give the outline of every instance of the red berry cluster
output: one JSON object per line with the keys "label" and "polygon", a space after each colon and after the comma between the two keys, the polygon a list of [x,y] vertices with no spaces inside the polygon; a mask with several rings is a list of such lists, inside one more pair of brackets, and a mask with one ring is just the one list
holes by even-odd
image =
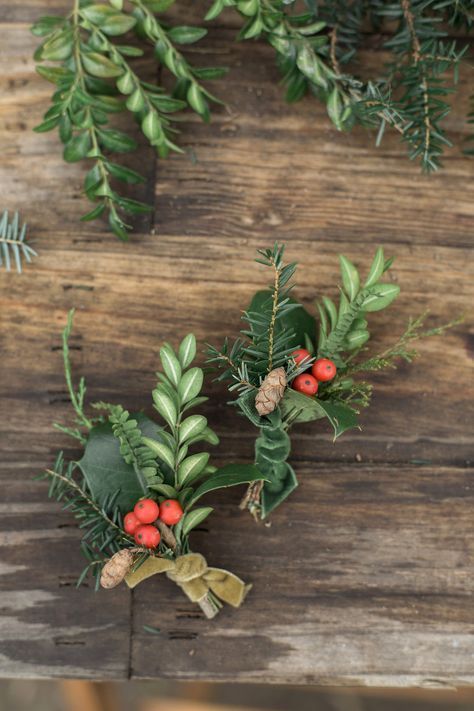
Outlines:
{"label": "red berry cluster", "polygon": [[[318,388],[320,382],[326,382],[330,381],[335,377],[337,370],[336,366],[330,359],[324,358],[320,358],[315,361],[311,367],[311,372],[303,373],[294,378],[292,385],[293,389],[306,395],[311,396],[316,395]],[[305,361],[309,361],[311,355],[309,351],[305,349],[297,349],[292,353],[292,357],[298,366]]]}
{"label": "red berry cluster", "polygon": [[147,548],[154,549],[159,545],[161,536],[159,531],[155,524],[158,519],[169,526],[177,524],[183,516],[183,510],[180,504],[177,500],[171,499],[165,500],[159,506],[154,500],[145,498],[138,501],[132,512],[127,513],[124,519],[124,529],[127,534],[133,535],[136,543]]}

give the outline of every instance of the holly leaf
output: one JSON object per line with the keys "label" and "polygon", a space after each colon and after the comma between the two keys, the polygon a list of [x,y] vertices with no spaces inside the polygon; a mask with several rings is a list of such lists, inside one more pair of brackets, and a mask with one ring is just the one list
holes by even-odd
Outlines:
{"label": "holly leaf", "polygon": [[[111,424],[107,422],[96,426],[92,428],[85,446],[84,454],[78,464],[85,478],[89,490],[94,501],[101,505],[109,498],[111,492],[119,491],[115,504],[123,515],[132,510],[138,499],[148,492],[144,479],[135,471],[134,467],[123,460],[118,439],[113,434]],[[131,415],[137,422],[142,434],[156,439],[160,426],[141,413]]]}
{"label": "holly leaf", "polygon": [[[288,339],[287,348],[297,348],[306,346],[306,336],[310,338],[312,344],[315,345],[316,323],[315,319],[309,313],[297,300],[290,298],[287,301],[295,306],[287,315],[283,316],[277,320],[275,328],[275,338],[283,332],[291,332],[295,335]],[[268,290],[265,290],[256,292],[247,310],[249,312],[261,312],[264,306],[272,299],[272,293]]]}
{"label": "holly leaf", "polygon": [[190,509],[203,495],[212,491],[237,485],[264,479],[264,477],[260,472],[255,465],[235,464],[230,464],[220,468],[195,490],[187,505],[187,509]]}
{"label": "holly leaf", "polygon": [[235,402],[242,412],[249,420],[251,423],[260,428],[267,427],[271,427],[272,423],[266,418],[259,415],[255,406],[256,390],[252,389],[238,398]]}
{"label": "holly leaf", "polygon": [[327,413],[322,406],[322,401],[318,400],[314,397],[310,397],[296,391],[291,388],[287,388],[280,403],[280,410],[284,419],[291,415],[292,417],[296,412],[300,413],[291,421],[296,422],[308,422],[327,417]]}
{"label": "holly leaf", "polygon": [[319,401],[320,406],[324,411],[334,429],[334,441],[345,432],[350,429],[356,428],[360,429],[357,418],[357,413],[350,407],[342,403],[333,403],[326,401]]}

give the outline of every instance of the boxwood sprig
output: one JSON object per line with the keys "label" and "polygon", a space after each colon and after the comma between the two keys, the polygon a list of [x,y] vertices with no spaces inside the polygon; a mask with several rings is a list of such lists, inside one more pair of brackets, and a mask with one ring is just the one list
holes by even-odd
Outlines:
{"label": "boxwood sprig", "polygon": [[[144,182],[143,175],[112,160],[109,153],[129,153],[137,148],[136,141],[126,133],[110,127],[112,114],[129,111],[137,121],[145,137],[163,158],[171,152],[183,152],[175,143],[174,136],[177,132],[172,123],[172,114],[189,106],[205,120],[209,119],[208,100],[219,101],[201,84],[201,80],[221,75],[219,68],[208,70],[193,69],[174,44],[195,42],[206,34],[206,30],[190,27],[167,27],[154,16],[172,3],[167,0],[130,0],[126,6],[121,0],[110,0],[110,5],[86,0],[73,0],[72,11],[65,17],[46,16],[41,18],[32,26],[32,32],[44,40],[34,55],[36,61],[57,62],[59,66],[37,64],[38,73],[57,87],[52,97],[52,104],[35,130],[45,132],[58,128],[60,138],[64,145],[64,158],[68,163],[88,159],[94,162],[84,180],[84,193],[95,205],[82,219],[87,221],[106,216],[111,230],[121,239],[127,239],[131,227],[124,216],[149,212],[152,207],[123,195],[115,188],[116,180],[133,185]],[[178,79],[175,96],[171,96],[158,84],[144,81],[132,61],[144,54],[143,48],[129,44],[121,44],[118,38],[132,30],[153,43],[158,61]]]}

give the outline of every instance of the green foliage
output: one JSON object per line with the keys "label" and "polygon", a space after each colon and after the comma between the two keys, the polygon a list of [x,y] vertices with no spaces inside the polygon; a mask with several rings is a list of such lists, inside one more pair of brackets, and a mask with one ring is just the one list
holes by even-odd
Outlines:
{"label": "green foliage", "polygon": [[[369,340],[368,314],[388,308],[400,292],[399,285],[381,281],[392,265],[393,259],[386,259],[382,247],[377,248],[366,278],[362,278],[357,268],[346,256],[340,254],[341,285],[338,303],[324,295],[316,304],[319,316],[319,329],[316,335],[316,320],[289,294],[291,287],[288,283],[296,268],[295,264],[283,266],[283,248],[276,244],[271,250],[259,250],[259,261],[272,270],[274,283],[269,292],[257,292],[243,318],[249,325],[231,345],[227,337],[220,349],[208,346],[208,360],[219,372],[217,380],[229,381],[229,390],[239,395],[234,402],[241,414],[261,430],[255,445],[255,463],[265,480],[264,485],[251,486],[243,503],[253,513],[265,517],[284,500],[297,485],[296,475],[287,461],[291,447],[288,431],[293,424],[326,419],[332,427],[335,440],[349,429],[358,428],[358,413],[370,404],[372,385],[364,381],[355,381],[352,375],[394,366],[399,358],[410,362],[417,353],[409,346],[414,339],[441,334],[458,321],[442,327],[423,330],[424,316],[410,321],[406,331],[394,345],[377,355],[357,361],[359,354],[366,350],[366,344]],[[298,366],[290,355],[297,347],[306,347],[316,358],[330,358],[337,367],[337,375],[331,382],[319,382],[317,396],[309,397],[291,388],[293,378],[312,367],[315,357],[308,358]],[[256,395],[267,373],[274,367],[284,367],[288,386],[272,413],[260,417],[255,405]]]}
{"label": "green foliage", "polygon": [[13,263],[18,273],[22,273],[22,266],[23,260],[30,263],[33,257],[38,255],[28,243],[26,239],[27,226],[25,222],[20,226],[19,213],[15,212],[12,221],[9,220],[8,210],[4,210],[0,219],[0,267],[4,267],[7,272],[11,271]]}
{"label": "green foliage", "polygon": [[[106,499],[110,491],[118,491],[116,504],[123,515],[132,510],[137,500],[148,493],[148,486],[163,481],[163,474],[159,473],[156,464],[147,447],[142,444],[142,438],[146,436],[156,436],[158,429],[157,425],[141,413],[125,418],[125,410],[122,414],[123,422],[116,424],[121,406],[114,406],[118,415],[111,415],[108,422],[96,424],[90,431],[86,440],[83,455],[78,463],[83,473],[94,500],[99,503]],[[129,433],[126,428],[128,422],[132,424]]]}
{"label": "green foliage", "polygon": [[[430,172],[439,168],[441,155],[445,146],[450,146],[442,122],[451,109],[446,97],[453,91],[458,77],[459,65],[469,45],[462,37],[452,40],[448,38],[449,25],[469,32],[472,28],[472,3],[455,0],[398,0],[389,3],[384,0],[346,2],[342,0],[306,0],[306,10],[293,0],[215,0],[205,19],[213,19],[226,7],[234,7],[245,20],[239,37],[244,40],[263,36],[275,50],[286,88],[286,99],[293,103],[309,92],[325,103],[329,117],[338,130],[349,130],[356,122],[375,128],[379,145],[387,125],[396,130],[407,145],[410,158],[419,160],[424,171]],[[382,47],[393,57],[376,76],[366,80],[364,72],[358,73],[359,51],[364,49],[364,40],[368,27],[387,37]]]}
{"label": "green foliage", "polygon": [[[136,149],[137,144],[128,134],[110,127],[114,114],[128,111],[139,124],[145,137],[162,158],[174,151],[181,152],[174,140],[175,129],[172,114],[187,107],[195,111],[205,120],[209,120],[209,102],[218,101],[201,83],[201,79],[213,78],[212,71],[192,67],[175,45],[196,42],[207,33],[205,29],[188,27],[168,27],[155,17],[172,3],[131,0],[127,3],[117,2],[108,4],[73,0],[71,12],[64,17],[42,17],[32,27],[32,33],[42,38],[42,43],[34,55],[37,62],[53,62],[59,65],[37,64],[38,73],[56,86],[50,106],[36,132],[46,132],[57,128],[64,147],[64,161],[75,162],[85,159],[92,163],[84,182],[84,194],[95,206],[82,219],[87,221],[106,216],[111,230],[121,239],[127,239],[130,228],[124,215],[135,215],[152,210],[149,206],[120,194],[114,184],[118,182],[134,185],[145,181],[140,174],[112,160],[110,153],[127,153]],[[137,44],[123,44],[123,36],[132,31],[138,39],[152,44],[159,65],[168,70],[175,80],[174,94],[168,95],[160,84],[147,82],[142,78],[140,66],[135,66],[135,60],[145,53]]]}
{"label": "green foliage", "polygon": [[63,509],[70,511],[77,520],[82,531],[81,549],[88,563],[78,579],[77,586],[81,584],[89,572],[94,573],[97,587],[99,583],[101,568],[105,558],[109,557],[122,548],[134,545],[133,539],[123,532],[122,516],[116,502],[120,492],[116,489],[109,491],[99,503],[93,498],[85,477],[78,477],[79,468],[75,462],[65,464],[62,451],[57,456],[54,468],[46,471],[37,478],[50,480],[48,496],[63,503]]}
{"label": "green foliage", "polygon": [[[88,418],[84,411],[85,383],[82,377],[76,390],[73,384],[69,354],[69,343],[73,320],[72,310],[63,334],[63,355],[67,384],[76,417],[76,428],[59,427],[63,431],[81,441],[85,449],[80,460],[65,466],[62,454],[58,457],[54,468],[43,475],[51,479],[50,495],[65,501],[86,532],[83,538],[82,549],[89,563],[81,576],[80,582],[91,569],[99,575],[103,557],[135,542],[122,531],[122,519],[143,496],[150,496],[161,501],[166,498],[178,499],[185,512],[179,523],[170,528],[161,523],[162,537],[158,551],[161,556],[173,557],[189,551],[189,535],[213,510],[209,507],[194,508],[197,501],[205,494],[215,490],[262,479],[262,475],[255,466],[233,464],[217,469],[209,464],[209,453],[205,451],[190,452],[195,444],[216,445],[219,441],[204,416],[186,413],[206,400],[200,394],[203,382],[203,370],[192,365],[196,352],[196,339],[191,333],[182,340],[177,353],[167,342],[159,352],[164,371],[158,374],[159,381],[152,394],[155,408],[166,423],[161,427],[141,413],[132,415],[121,406],[102,402],[94,403],[93,407],[107,412],[109,417]],[[141,559],[153,553],[143,549]],[[82,472],[82,479],[78,481],[77,472]]]}

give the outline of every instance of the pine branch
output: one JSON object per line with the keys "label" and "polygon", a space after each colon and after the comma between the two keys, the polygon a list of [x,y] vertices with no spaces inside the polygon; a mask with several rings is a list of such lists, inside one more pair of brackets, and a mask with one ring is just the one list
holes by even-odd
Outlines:
{"label": "pine branch", "polygon": [[0,267],[3,266],[7,272],[11,271],[12,266],[12,262],[14,262],[17,272],[22,274],[22,259],[29,263],[32,261],[32,257],[37,256],[36,252],[28,243],[26,239],[27,226],[24,222],[20,228],[19,216],[18,211],[14,213],[13,219],[9,221],[8,211],[4,210],[0,219]]}
{"label": "pine branch", "polygon": [[122,527],[122,521],[120,510],[113,504],[118,492],[112,492],[106,501],[100,506],[93,500],[88,491],[85,480],[80,483],[74,479],[74,475],[77,470],[76,462],[71,462],[66,466],[61,451],[56,460],[54,469],[48,469],[40,475],[39,479],[49,479],[50,483],[48,495],[58,501],[63,503],[63,509],[71,511],[83,532],[81,543],[81,550],[89,562],[80,575],[77,583],[78,587],[92,569],[95,573],[96,587],[98,587],[101,566],[105,559],[124,547],[129,547],[135,544],[132,538],[125,533]]}

